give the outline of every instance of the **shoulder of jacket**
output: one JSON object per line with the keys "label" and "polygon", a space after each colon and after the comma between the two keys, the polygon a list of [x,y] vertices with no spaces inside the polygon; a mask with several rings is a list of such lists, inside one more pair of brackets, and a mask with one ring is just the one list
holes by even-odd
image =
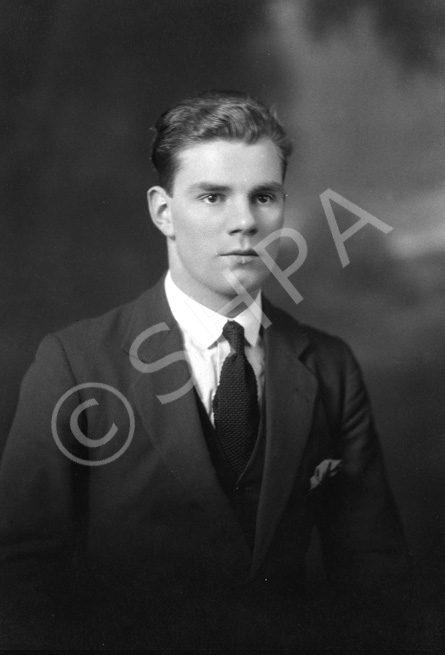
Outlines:
{"label": "shoulder of jacket", "polygon": [[316,349],[320,349],[324,351],[329,351],[336,352],[343,355],[351,350],[349,345],[340,337],[327,332],[318,328],[305,324],[299,323],[299,327],[306,335],[312,347]]}
{"label": "shoulder of jacket", "polygon": [[344,355],[351,352],[350,347],[342,338],[308,324],[301,322],[285,311],[267,302],[267,306],[271,315],[272,321],[277,320],[284,329],[289,332],[298,332],[306,337],[308,344],[308,348],[311,350],[332,351],[332,353],[338,353]]}
{"label": "shoulder of jacket", "polygon": [[73,347],[77,348],[100,342],[104,343],[110,340],[117,340],[122,339],[127,329],[135,308],[142,303],[150,304],[152,290],[151,288],[135,299],[112,309],[101,315],[94,317],[81,319],[68,326],[48,335],[45,339],[55,340],[68,348]]}

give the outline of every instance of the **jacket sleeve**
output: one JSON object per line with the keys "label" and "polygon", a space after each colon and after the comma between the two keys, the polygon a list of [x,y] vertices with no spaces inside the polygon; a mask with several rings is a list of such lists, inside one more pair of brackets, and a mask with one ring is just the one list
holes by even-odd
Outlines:
{"label": "jacket sleeve", "polygon": [[[57,416],[55,409],[62,395],[76,384],[58,337],[50,336],[44,339],[39,348],[34,362],[23,380],[16,415],[5,447],[0,470],[0,602],[3,639],[8,647],[39,648],[54,640],[55,633],[60,627],[58,616],[60,600],[69,596],[73,581],[68,579],[66,571],[73,570],[70,560],[73,556],[82,518],[82,496],[85,483],[86,467],[76,466],[58,446],[54,430],[61,430],[60,437],[66,444],[71,437],[67,432],[69,418],[65,413],[70,409],[62,404]],[[75,391],[71,396],[71,404],[75,401]]]}
{"label": "jacket sleeve", "polygon": [[337,392],[335,403],[330,408],[335,457],[342,461],[342,472],[330,481],[325,489],[318,520],[324,558],[328,574],[337,587],[348,592],[360,590],[372,595],[391,595],[400,589],[410,567],[409,557],[399,516],[389,487],[379,442],[375,429],[368,397],[359,367],[348,346],[341,343],[341,360],[337,364]]}

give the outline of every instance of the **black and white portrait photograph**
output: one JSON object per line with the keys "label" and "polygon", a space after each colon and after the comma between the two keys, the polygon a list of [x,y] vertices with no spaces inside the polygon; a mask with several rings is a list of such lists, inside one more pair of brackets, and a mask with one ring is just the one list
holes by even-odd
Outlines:
{"label": "black and white portrait photograph", "polygon": [[41,651],[443,652],[445,638],[445,0],[0,0],[0,114],[1,118],[0,185],[0,650]]}

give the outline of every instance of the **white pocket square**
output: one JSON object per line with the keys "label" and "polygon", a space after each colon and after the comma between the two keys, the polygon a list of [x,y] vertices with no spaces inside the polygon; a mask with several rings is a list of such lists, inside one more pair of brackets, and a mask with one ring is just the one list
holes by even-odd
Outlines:
{"label": "white pocket square", "polygon": [[317,487],[327,479],[335,476],[341,469],[342,464],[342,460],[330,459],[324,459],[315,469],[314,475],[310,479],[310,491],[314,490]]}

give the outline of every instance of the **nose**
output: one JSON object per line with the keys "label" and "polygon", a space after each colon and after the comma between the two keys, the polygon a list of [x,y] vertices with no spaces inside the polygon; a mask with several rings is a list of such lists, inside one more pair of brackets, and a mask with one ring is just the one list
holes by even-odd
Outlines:
{"label": "nose", "polygon": [[254,234],[258,231],[257,221],[254,210],[248,199],[234,203],[230,208],[229,231],[232,234],[240,233],[247,234]]}

